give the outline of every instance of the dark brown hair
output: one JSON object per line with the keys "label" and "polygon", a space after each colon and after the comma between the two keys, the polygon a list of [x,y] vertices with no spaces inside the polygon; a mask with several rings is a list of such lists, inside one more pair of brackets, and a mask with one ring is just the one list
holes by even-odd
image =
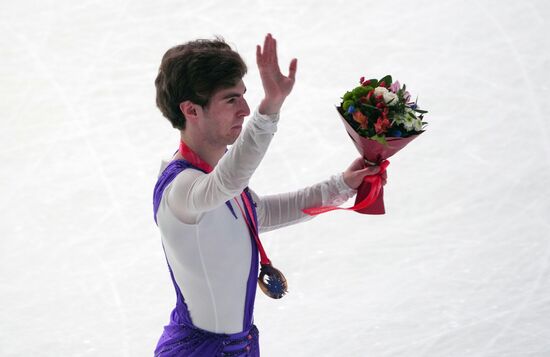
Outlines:
{"label": "dark brown hair", "polygon": [[230,46],[220,37],[213,40],[200,39],[170,48],[163,56],[157,77],[155,81],[156,91],[156,103],[161,112],[171,123],[173,127],[181,130],[185,129],[186,118],[179,108],[179,104],[187,100],[204,107],[208,105],[210,99],[218,90],[234,86],[246,75],[247,67],[238,53],[232,50]]}

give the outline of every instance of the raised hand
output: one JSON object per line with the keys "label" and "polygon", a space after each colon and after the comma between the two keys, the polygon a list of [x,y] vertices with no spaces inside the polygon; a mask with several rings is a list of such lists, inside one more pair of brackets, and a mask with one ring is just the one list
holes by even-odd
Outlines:
{"label": "raised hand", "polygon": [[267,34],[265,38],[263,48],[257,45],[256,54],[257,63],[265,94],[265,96],[259,108],[260,113],[265,114],[271,114],[278,113],[285,99],[291,92],[295,82],[295,78],[297,67],[297,58],[292,59],[290,63],[288,76],[285,76],[281,73],[278,62],[276,41],[271,34]]}

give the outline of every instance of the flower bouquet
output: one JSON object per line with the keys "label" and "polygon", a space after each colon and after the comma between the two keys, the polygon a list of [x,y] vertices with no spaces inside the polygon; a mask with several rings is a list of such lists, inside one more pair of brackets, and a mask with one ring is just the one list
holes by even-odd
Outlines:
{"label": "flower bouquet", "polygon": [[[411,94],[397,81],[393,82],[392,77],[388,75],[379,80],[375,79],[366,80],[362,77],[358,86],[344,94],[341,104],[336,108],[342,120],[349,135],[367,165],[380,165],[380,174],[365,177],[364,181],[358,189],[355,205],[347,209],[366,214],[385,214],[385,209],[383,199],[382,174],[389,163],[387,159],[396,153],[421,134],[427,123],[422,120],[424,115],[427,111],[418,109],[417,101],[411,101]],[[306,210],[304,212],[313,215],[336,209],[338,207],[320,207]]]}

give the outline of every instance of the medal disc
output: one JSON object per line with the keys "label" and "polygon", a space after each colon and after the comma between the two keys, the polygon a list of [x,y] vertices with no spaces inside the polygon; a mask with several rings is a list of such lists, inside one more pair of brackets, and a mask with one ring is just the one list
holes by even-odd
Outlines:
{"label": "medal disc", "polygon": [[283,297],[288,291],[288,287],[286,279],[282,273],[282,272],[275,268],[270,264],[262,264],[260,274],[258,279],[258,283],[261,290],[268,296],[274,299],[279,299]]}

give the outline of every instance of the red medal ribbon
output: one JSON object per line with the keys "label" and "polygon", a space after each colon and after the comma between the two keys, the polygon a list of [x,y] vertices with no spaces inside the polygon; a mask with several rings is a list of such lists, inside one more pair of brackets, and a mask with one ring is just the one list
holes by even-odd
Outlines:
{"label": "red medal ribbon", "polygon": [[196,167],[197,167],[208,173],[212,172],[213,168],[206,162],[199,157],[183,140],[181,140],[179,150],[180,154],[189,162]]}
{"label": "red medal ribbon", "polygon": [[386,169],[389,164],[389,160],[384,160],[379,164],[380,170],[377,174],[366,176],[365,175],[364,182],[370,183],[371,187],[368,195],[363,200],[352,207],[345,208],[334,206],[329,206],[319,207],[304,209],[303,212],[309,215],[313,216],[327,212],[335,210],[347,210],[358,211],[363,209],[374,203],[378,197],[380,193],[382,186],[382,175],[386,170]]}
{"label": "red medal ribbon", "polygon": [[245,192],[241,192],[241,197],[245,205],[247,211],[250,218],[250,222],[245,214],[238,201],[236,197],[235,200],[248,226],[254,237],[257,244],[260,255],[260,263],[264,265],[267,264],[271,264],[271,263],[266,254],[258,235],[258,230],[255,223],[253,219],[254,215],[253,216],[252,206]]}

